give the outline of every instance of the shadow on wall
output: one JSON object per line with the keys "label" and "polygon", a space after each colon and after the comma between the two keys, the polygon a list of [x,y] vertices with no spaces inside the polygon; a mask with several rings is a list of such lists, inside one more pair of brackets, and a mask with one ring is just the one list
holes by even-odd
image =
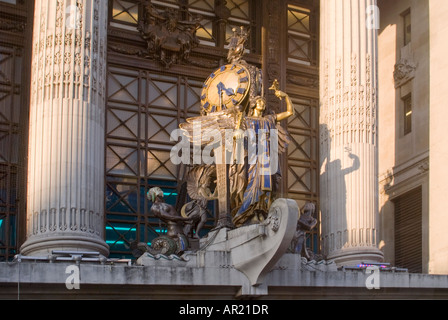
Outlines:
{"label": "shadow on wall", "polygon": [[352,153],[350,145],[345,146],[344,150],[352,161],[352,165],[344,169],[340,158],[332,159],[331,155],[336,153],[331,150],[333,145],[329,129],[326,124],[320,124],[321,143],[320,162],[320,191],[321,199],[322,221],[323,253],[326,255],[335,250],[340,249],[348,242],[347,213],[347,188],[345,180],[345,176],[360,169],[360,160],[358,156]]}

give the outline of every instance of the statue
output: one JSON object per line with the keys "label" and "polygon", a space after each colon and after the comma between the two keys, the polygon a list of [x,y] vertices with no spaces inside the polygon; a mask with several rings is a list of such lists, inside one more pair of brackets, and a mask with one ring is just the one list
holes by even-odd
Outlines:
{"label": "statue", "polygon": [[204,166],[199,166],[195,167],[189,172],[187,182],[187,188],[189,196],[194,200],[184,205],[181,210],[181,215],[186,218],[191,219],[191,223],[187,223],[184,229],[184,234],[188,236],[190,234],[193,224],[196,224],[195,233],[192,238],[200,238],[200,232],[207,219],[207,215],[209,212],[207,205],[208,201],[217,199],[217,189],[212,193],[210,189],[212,184],[215,184],[216,174],[216,168],[212,166],[206,165]]}
{"label": "statue", "polygon": [[183,230],[185,223],[192,223],[192,219],[187,217],[182,217],[175,209],[172,205],[165,203],[163,191],[159,187],[154,187],[149,190],[147,194],[148,199],[152,201],[150,213],[167,224],[167,235],[158,237],[153,240],[150,246],[145,243],[139,243],[135,242],[131,243],[131,249],[135,257],[141,256],[143,253],[148,252],[154,255],[157,254],[170,255],[174,254],[179,255],[188,248],[188,239]]}
{"label": "statue", "polygon": [[[281,174],[278,158],[278,154],[286,151],[290,138],[280,122],[294,115],[294,106],[289,96],[279,89],[279,84],[276,80],[271,88],[278,99],[286,101],[286,111],[275,114],[266,113],[267,106],[265,98],[261,71],[243,60],[244,47],[248,34],[242,27],[240,33],[235,29],[230,45],[227,64],[215,70],[204,83],[201,94],[201,116],[188,119],[179,126],[183,134],[180,148],[174,147],[171,154],[181,160],[178,164],[191,159],[190,143],[194,145],[193,152],[194,165],[189,172],[185,184],[191,201],[182,206],[179,215],[173,207],[163,203],[163,191],[151,189],[149,193],[154,203],[151,211],[157,217],[167,222],[169,226],[168,240],[164,239],[161,243],[167,244],[171,252],[182,252],[182,239],[191,233],[192,227],[196,224],[196,238],[200,237],[199,233],[207,219],[207,205],[208,201],[217,199],[218,211],[215,228],[199,241],[201,252],[214,251],[226,252],[235,269],[245,274],[251,286],[259,286],[285,252],[293,239],[299,212],[297,202],[290,199],[277,199]],[[171,246],[174,241],[178,247]],[[182,159],[178,156],[182,150]],[[201,161],[197,161],[199,154]]]}
{"label": "statue", "polygon": [[306,246],[306,232],[310,232],[315,227],[317,223],[317,219],[314,218],[315,208],[315,204],[310,202],[305,204],[303,211],[305,211],[301,214],[297,224],[297,229],[292,242],[292,252],[300,254],[309,260],[311,260],[313,255],[314,254],[310,253]]}
{"label": "statue", "polygon": [[[272,158],[278,159],[278,153],[284,153],[290,140],[286,130],[278,123],[294,115],[294,106],[289,96],[278,88],[280,83],[276,80],[271,88],[279,99],[286,101],[286,111],[276,114],[266,114],[266,100],[263,96],[264,92],[261,71],[241,59],[244,53],[244,45],[249,35],[242,26],[240,33],[233,29],[234,34],[230,42],[228,57],[229,64],[221,67],[212,73],[204,84],[201,97],[202,101],[202,116],[188,120],[180,126],[193,144],[198,143],[204,144],[204,137],[217,136],[221,138],[220,145],[215,150],[215,156],[226,154],[218,160],[216,157],[217,193],[219,213],[218,226],[233,227],[262,222],[266,219],[269,209],[277,194],[281,173],[277,160],[275,170],[271,171]],[[228,143],[226,135],[229,131],[233,132],[233,141]],[[195,123],[201,129],[195,131]],[[258,145],[255,149],[250,146]],[[230,157],[231,161],[227,162]]]}
{"label": "statue", "polygon": [[231,39],[230,38],[229,50],[227,59],[229,63],[233,63],[241,60],[241,59],[244,54],[245,46],[244,46],[246,42],[248,39],[248,35],[247,31],[245,31],[244,27],[241,27],[241,31],[240,35],[238,35],[236,27],[232,29],[233,33],[233,35]]}
{"label": "statue", "polygon": [[[234,202],[237,206],[233,210],[233,222],[237,227],[247,223],[255,223],[264,221],[268,213],[270,206],[275,198],[278,187],[278,181],[281,176],[280,168],[278,165],[275,173],[270,171],[272,151],[281,153],[285,151],[290,140],[286,132],[279,123],[279,122],[288,118],[294,114],[294,107],[290,98],[287,94],[278,89],[278,83],[276,80],[270,89],[275,90],[275,95],[280,99],[286,99],[287,110],[281,113],[265,115],[266,105],[266,100],[260,96],[254,97],[248,116],[244,117],[242,127],[253,135],[248,137],[248,144],[258,143],[258,152],[253,152],[248,155],[246,171],[238,170],[237,177],[233,177],[234,180],[245,179],[245,182],[239,182],[239,186],[246,184],[245,190],[239,188],[232,194]],[[274,147],[278,150],[271,150],[270,136],[271,130],[277,130],[278,134],[278,145]],[[243,138],[241,130],[235,132],[235,139],[240,140]],[[266,134],[266,140],[259,136],[261,132]],[[258,141],[262,140],[261,145]]]}
{"label": "statue", "polygon": [[175,63],[188,63],[191,50],[199,45],[199,41],[196,35],[196,31],[200,26],[201,17],[196,15],[192,21],[179,21],[179,12],[173,8],[168,8],[162,11],[156,9],[150,0],[146,0],[144,7],[144,15],[142,20],[139,24],[138,29],[142,37],[147,43],[147,57],[156,59],[168,68]]}

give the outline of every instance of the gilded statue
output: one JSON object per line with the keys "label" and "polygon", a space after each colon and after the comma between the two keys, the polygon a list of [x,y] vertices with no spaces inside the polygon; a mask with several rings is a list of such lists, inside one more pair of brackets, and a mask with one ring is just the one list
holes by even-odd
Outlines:
{"label": "gilded statue", "polygon": [[[257,223],[265,220],[270,206],[275,198],[278,187],[278,182],[281,176],[280,167],[278,164],[278,153],[283,153],[286,149],[289,142],[289,137],[286,130],[278,123],[294,115],[294,106],[289,96],[278,88],[278,83],[276,80],[270,89],[274,91],[276,96],[281,100],[285,99],[286,103],[286,111],[276,114],[266,114],[266,101],[264,97],[258,96],[252,99],[250,108],[247,116],[242,119],[241,129],[236,131],[234,137],[237,141],[236,145],[241,144],[245,132],[248,140],[243,144],[248,145],[257,144],[258,149],[257,152],[247,152],[247,159],[245,163],[232,165],[232,174],[235,175],[232,179],[233,188],[231,192],[232,202],[234,205],[232,212],[234,225],[238,227],[248,223]],[[275,172],[272,171],[273,160],[273,156],[277,156],[277,163]],[[272,145],[271,141],[273,133],[277,135],[277,142]]]}
{"label": "gilded statue", "polygon": [[[198,238],[210,214],[208,207],[209,201],[214,201],[218,208],[215,228],[232,228],[261,223],[267,219],[272,205],[277,198],[281,173],[278,156],[285,152],[290,141],[289,135],[280,123],[294,115],[295,111],[292,101],[288,94],[280,90],[277,79],[270,88],[278,99],[285,101],[286,110],[278,113],[269,113],[266,100],[261,70],[242,60],[245,50],[244,45],[248,38],[248,33],[242,27],[239,34],[236,28],[230,43],[228,63],[215,70],[204,83],[201,94],[201,116],[187,119],[185,123],[180,124],[181,139],[186,138],[187,148],[182,140],[172,151],[171,156],[175,156],[179,163],[189,166],[191,155],[190,144],[193,144],[193,159],[198,153],[202,162],[194,161],[183,186],[186,186],[190,202],[177,201],[183,205],[174,207],[164,202],[162,189],[156,188],[149,189],[148,196],[152,202],[151,214],[165,222],[168,227],[168,233],[153,240],[151,246],[140,243],[135,246],[135,251],[159,252],[165,254],[178,254],[188,248],[188,238]],[[150,32],[159,27],[157,20],[166,24],[161,26],[177,34],[180,27],[170,23],[170,16],[156,11],[148,4],[147,9],[147,34],[152,44],[161,45],[162,49],[172,42],[162,42]],[[175,43],[180,44],[178,36]],[[182,157],[178,157],[181,150]]]}
{"label": "gilded statue", "polygon": [[[279,123],[294,115],[294,106],[289,96],[279,89],[279,84],[276,79],[271,88],[278,99],[286,101],[286,111],[275,114],[268,114],[261,70],[242,60],[245,50],[244,46],[248,38],[248,32],[242,28],[239,32],[235,28],[229,47],[228,60],[229,64],[222,66],[210,74],[209,78],[205,81],[201,95],[201,116],[189,119],[179,126],[193,145],[201,144],[202,148],[213,136],[213,141],[220,141],[220,145],[214,149],[217,184],[217,194],[219,215],[218,226],[230,227],[229,219],[236,228],[246,224],[259,223],[265,219],[273,202],[276,198],[281,177],[278,155],[286,151],[290,139],[287,132]],[[229,131],[233,140],[229,143]],[[226,158],[225,163],[218,161]],[[226,153],[223,159],[222,151]]]}

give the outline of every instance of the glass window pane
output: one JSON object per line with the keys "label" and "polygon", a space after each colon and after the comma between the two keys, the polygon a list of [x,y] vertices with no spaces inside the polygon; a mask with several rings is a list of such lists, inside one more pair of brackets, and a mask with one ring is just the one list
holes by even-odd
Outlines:
{"label": "glass window pane", "polygon": [[16,251],[16,220],[18,185],[17,174],[18,170],[19,152],[19,136],[18,131],[21,124],[21,72],[21,66],[22,58],[18,55],[20,48],[3,45],[0,48],[0,261],[7,261],[12,259]]}
{"label": "glass window pane", "polygon": [[318,59],[313,52],[313,49],[316,45],[316,40],[313,40],[311,21],[311,10],[306,8],[293,5],[288,5],[287,18],[288,38],[289,46],[288,53],[289,51],[288,61],[306,65],[310,65]]}
{"label": "glass window pane", "polygon": [[134,3],[125,1],[118,0],[114,0],[113,2],[112,15],[112,19],[118,21],[134,24],[138,24],[138,13],[139,15],[138,8],[138,3]]}
{"label": "glass window pane", "polygon": [[214,0],[189,0],[189,7],[203,10],[211,12],[215,11],[214,10]]}
{"label": "glass window pane", "polygon": [[404,133],[405,135],[410,133],[412,130],[412,112],[413,114],[412,105],[412,98],[411,96],[404,98]]}
{"label": "glass window pane", "polygon": [[108,182],[106,189],[106,209],[108,212],[121,213],[135,213],[137,208],[136,203],[136,187],[132,185],[123,184]]}
{"label": "glass window pane", "polygon": [[310,22],[310,18],[308,14],[290,10],[289,12],[288,10],[288,29],[300,32],[309,33]]}
{"label": "glass window pane", "polygon": [[5,246],[6,242],[6,231],[7,227],[6,222],[6,216],[0,216],[0,247]]}
{"label": "glass window pane", "polygon": [[246,20],[249,22],[250,18],[249,11],[250,6],[249,5],[249,1],[247,0],[227,0],[227,7],[230,11],[231,13],[231,17],[234,17]]}
{"label": "glass window pane", "polygon": [[406,45],[410,43],[411,41],[411,13],[409,10],[408,12],[404,14],[403,18],[404,22],[404,45]]}
{"label": "glass window pane", "polygon": [[197,30],[196,34],[199,38],[207,40],[214,40],[213,33],[213,21],[207,19],[203,19],[200,23],[201,23],[201,27],[198,29]]}
{"label": "glass window pane", "polygon": [[[152,204],[145,195],[151,187],[160,187],[164,192],[165,202],[175,205],[178,197],[178,187],[183,177],[179,172],[179,167],[173,164],[170,158],[170,152],[175,143],[170,141],[170,133],[177,128],[184,117],[190,117],[199,115],[200,97],[203,83],[203,79],[190,79],[185,76],[173,75],[166,73],[144,72],[134,68],[120,68],[109,65],[106,141],[106,209],[107,240],[111,248],[111,256],[130,255],[130,235],[134,234],[138,241],[150,243],[152,239],[160,235],[166,228],[160,220],[149,215]],[[203,235],[214,226],[214,218],[212,214],[201,234]],[[141,224],[135,227],[137,221]]]}

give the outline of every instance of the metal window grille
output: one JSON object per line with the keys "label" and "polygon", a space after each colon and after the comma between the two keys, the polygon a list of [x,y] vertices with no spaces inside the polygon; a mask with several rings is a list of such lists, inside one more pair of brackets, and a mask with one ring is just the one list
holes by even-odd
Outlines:
{"label": "metal window grille", "polygon": [[420,187],[399,197],[393,201],[395,210],[394,219],[395,251],[395,266],[406,268],[412,273],[422,273],[423,262],[422,252],[423,254],[422,239],[422,188]]}

